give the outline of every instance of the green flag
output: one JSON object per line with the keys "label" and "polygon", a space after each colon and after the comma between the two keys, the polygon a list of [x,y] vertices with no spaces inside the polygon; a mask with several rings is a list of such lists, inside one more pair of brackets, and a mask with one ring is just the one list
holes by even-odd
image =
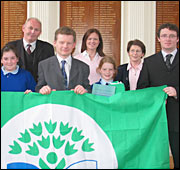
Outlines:
{"label": "green flag", "polygon": [[117,168],[122,169],[169,169],[169,150],[168,133],[166,113],[165,107],[167,95],[163,91],[164,86],[154,87],[133,91],[125,91],[117,93],[111,97],[107,97],[90,94],[79,95],[71,91],[55,91],[48,95],[42,95],[38,93],[33,93],[25,94],[21,92],[1,92],[1,168],[5,168],[11,169],[15,168],[20,169],[70,169],[80,168],[89,169],[101,169],[105,168],[113,169]]}

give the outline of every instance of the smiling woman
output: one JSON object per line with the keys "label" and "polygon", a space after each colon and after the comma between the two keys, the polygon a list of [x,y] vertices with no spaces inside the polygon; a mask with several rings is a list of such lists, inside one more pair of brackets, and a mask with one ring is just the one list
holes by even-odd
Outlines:
{"label": "smiling woman", "polygon": [[118,72],[116,78],[115,76],[115,81],[120,81],[124,83],[126,90],[136,90],[137,83],[141,69],[142,69],[142,65],[143,61],[142,59],[146,53],[146,48],[143,42],[137,39],[136,39],[128,42],[127,46],[127,50],[129,57],[130,62],[122,65],[118,66]]}
{"label": "smiling woman", "polygon": [[91,85],[96,82],[99,81],[100,77],[100,74],[96,72],[96,70],[98,66],[100,61],[105,55],[103,51],[103,40],[101,34],[98,29],[93,28],[88,30],[87,30],[83,37],[82,41],[81,52],[81,53],[73,57],[89,65],[90,69],[90,73],[88,79],[89,77],[90,85]]}

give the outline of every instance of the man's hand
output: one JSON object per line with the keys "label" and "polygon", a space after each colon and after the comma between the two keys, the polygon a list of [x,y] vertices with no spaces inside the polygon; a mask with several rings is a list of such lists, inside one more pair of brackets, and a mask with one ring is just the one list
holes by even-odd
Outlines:
{"label": "man's hand", "polygon": [[72,90],[77,94],[82,94],[87,93],[87,91],[83,86],[79,85],[78,85],[73,89]]}
{"label": "man's hand", "polygon": [[173,87],[167,87],[162,90],[166,93],[167,93],[168,96],[172,96],[176,98],[177,97],[177,93],[175,88]]}
{"label": "man's hand", "polygon": [[39,93],[44,94],[50,94],[52,90],[48,85],[44,86],[39,90]]}

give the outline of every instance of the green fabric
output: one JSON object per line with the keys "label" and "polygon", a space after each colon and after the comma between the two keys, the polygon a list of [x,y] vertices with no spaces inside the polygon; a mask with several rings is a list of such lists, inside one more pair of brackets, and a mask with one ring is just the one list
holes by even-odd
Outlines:
{"label": "green fabric", "polygon": [[[167,96],[163,91],[164,86],[154,87],[133,91],[124,91],[122,85],[122,90],[111,97],[106,97],[89,94],[79,95],[76,94],[72,91],[57,91],[47,95],[43,95],[36,93],[25,94],[21,92],[1,92],[1,129],[11,119],[23,111],[38,105],[50,103],[55,104],[67,105],[79,109],[91,117],[103,130],[111,141],[117,157],[119,169],[169,169],[169,150],[168,133],[166,113],[165,105]],[[53,133],[56,126],[52,121],[45,124],[46,128],[49,133]],[[48,154],[48,159],[50,163],[55,163],[57,160],[55,153],[53,152]],[[45,141],[44,145],[40,140],[39,142],[44,148],[49,147],[49,138],[41,138]],[[74,140],[78,141],[82,139],[76,130],[74,133]],[[56,147],[60,147],[61,143],[57,143],[57,139],[53,138]],[[64,159],[60,163],[65,165]],[[40,164],[44,164],[41,158]],[[88,143],[87,139],[84,144]],[[34,148],[38,147],[36,145],[35,143]],[[92,149],[89,145],[90,152]],[[61,128],[65,128],[63,124]],[[32,133],[36,133],[32,129]],[[54,156],[56,160],[52,160]]]}

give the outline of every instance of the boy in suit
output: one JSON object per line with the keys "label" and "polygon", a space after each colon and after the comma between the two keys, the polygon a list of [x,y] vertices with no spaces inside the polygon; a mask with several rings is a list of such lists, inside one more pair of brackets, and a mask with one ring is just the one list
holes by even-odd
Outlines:
{"label": "boy in suit", "polygon": [[161,25],[158,30],[157,34],[158,40],[161,46],[161,51],[149,57],[145,58],[142,70],[139,78],[137,87],[140,88],[150,87],[157,86],[166,85],[168,86],[162,90],[168,95],[166,107],[168,123],[168,127],[170,144],[173,157],[174,161],[174,168],[179,170],[179,49],[177,49],[177,44],[179,41],[179,31],[178,27],[174,24],[167,23]]}
{"label": "boy in suit", "polygon": [[22,39],[10,42],[8,44],[12,45],[16,48],[18,56],[20,57],[19,60],[18,65],[22,68],[28,70],[33,76],[37,83],[38,65],[38,63],[43,60],[52,56],[54,56],[54,50],[53,46],[49,43],[44,41],[38,40],[39,35],[40,37],[41,31],[41,22],[36,18],[28,18],[25,23],[22,27],[22,30],[24,34]]}
{"label": "boy in suit", "polygon": [[42,94],[50,94],[52,90],[74,90],[75,93],[82,94],[86,93],[91,91],[88,78],[89,74],[89,66],[83,62],[73,58],[71,55],[72,52],[75,47],[76,43],[76,34],[75,32],[72,28],[65,26],[56,30],[55,35],[54,46],[56,50],[57,54],[57,55],[47,59],[40,62],[38,68],[38,82],[36,87],[36,91]]}

